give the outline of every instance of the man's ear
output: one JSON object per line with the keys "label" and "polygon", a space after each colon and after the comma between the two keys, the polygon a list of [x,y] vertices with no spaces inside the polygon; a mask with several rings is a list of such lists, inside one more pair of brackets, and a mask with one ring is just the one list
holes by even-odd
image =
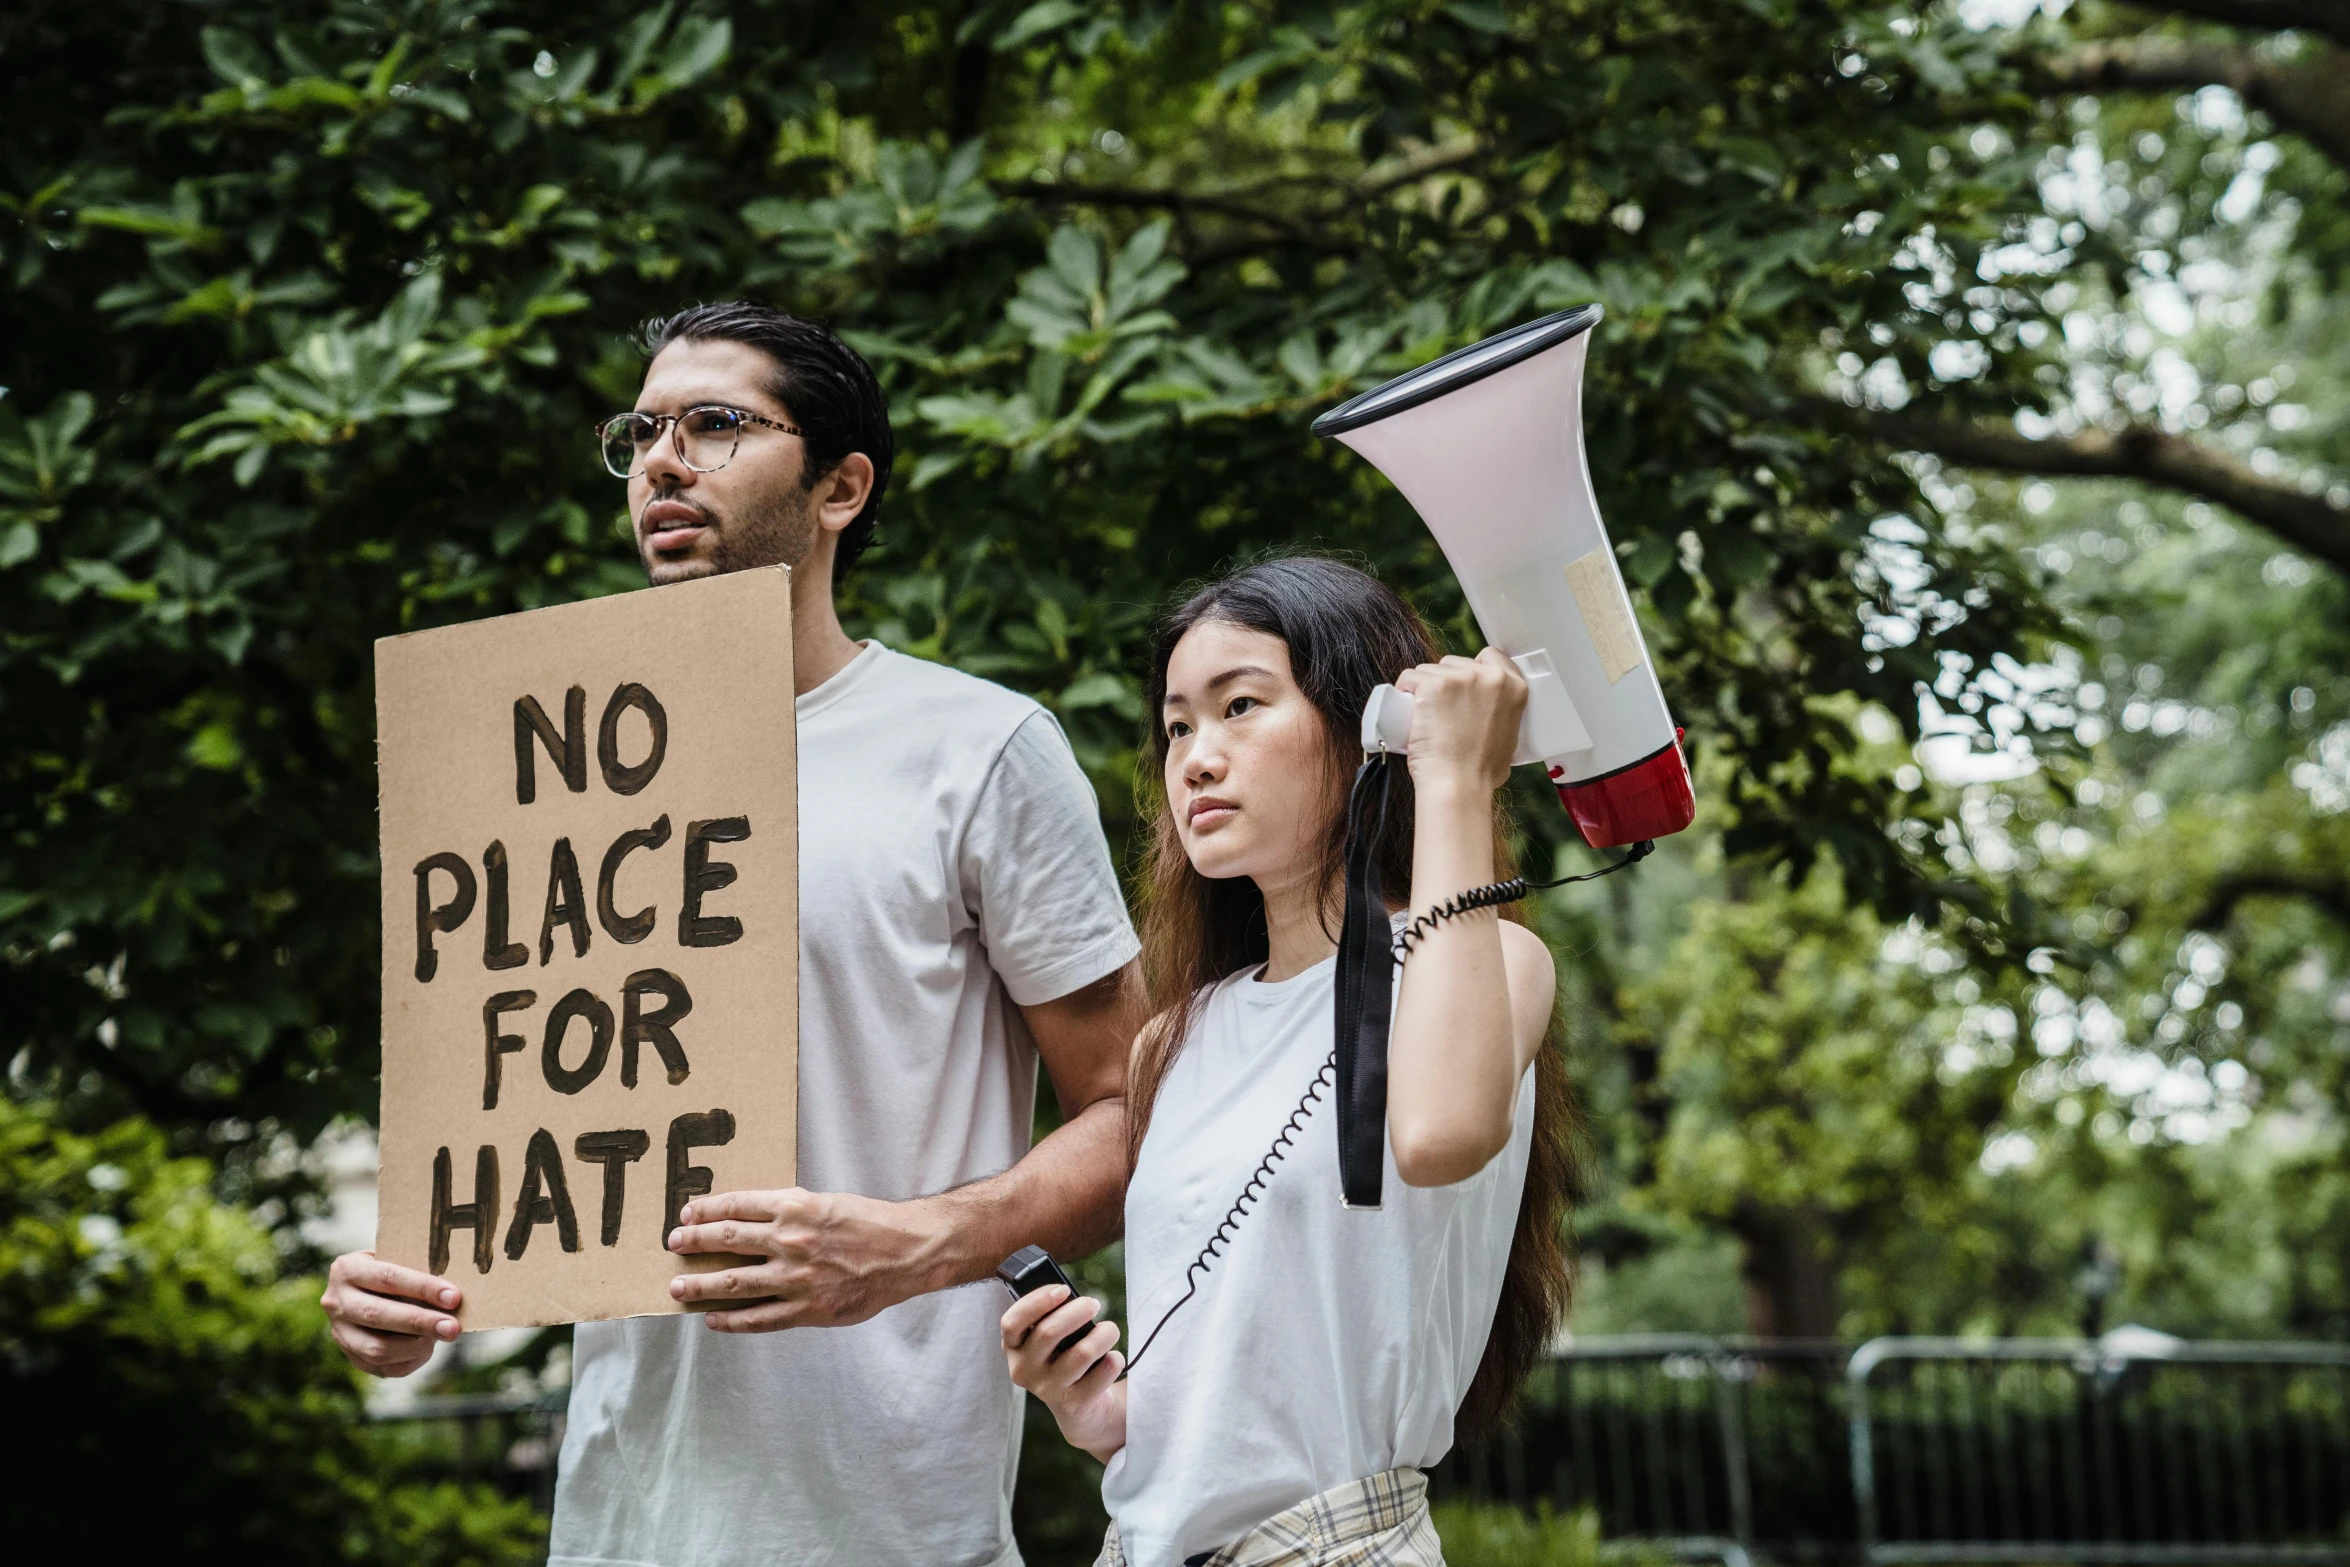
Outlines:
{"label": "man's ear", "polygon": [[837,534],[856,519],[873,491],[875,472],[871,458],[860,452],[851,452],[816,483],[814,498],[818,523],[825,531]]}

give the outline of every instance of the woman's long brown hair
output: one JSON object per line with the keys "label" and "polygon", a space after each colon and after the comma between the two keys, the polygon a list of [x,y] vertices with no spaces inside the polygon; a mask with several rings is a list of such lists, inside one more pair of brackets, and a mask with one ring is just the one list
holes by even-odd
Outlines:
{"label": "woman's long brown hair", "polygon": [[[1372,688],[1442,651],[1427,626],[1394,592],[1354,567],[1320,556],[1291,556],[1252,564],[1195,592],[1160,624],[1147,699],[1156,731],[1152,767],[1141,777],[1143,814],[1154,823],[1145,866],[1143,942],[1155,1021],[1138,1043],[1129,1079],[1129,1169],[1139,1152],[1157,1096],[1208,986],[1269,958],[1269,936],[1262,896],[1249,878],[1208,879],[1192,867],[1163,794],[1168,737],[1160,719],[1172,653],[1186,632],[1204,622],[1226,623],[1278,637],[1288,646],[1294,679],[1325,720],[1329,816],[1321,832],[1323,881],[1330,890],[1326,921],[1335,940],[1345,853],[1344,797],[1359,752],[1359,717]],[[1555,1017],[1536,1056],[1534,1139],[1502,1291],[1481,1363],[1455,1421],[1462,1438],[1475,1441],[1501,1425],[1519,1388],[1566,1313],[1572,1290],[1564,1220],[1582,1194],[1581,1127]],[[1414,834],[1414,799],[1408,775],[1398,770],[1377,855],[1386,887],[1408,886]],[[1495,827],[1497,876],[1513,875],[1498,801]]]}

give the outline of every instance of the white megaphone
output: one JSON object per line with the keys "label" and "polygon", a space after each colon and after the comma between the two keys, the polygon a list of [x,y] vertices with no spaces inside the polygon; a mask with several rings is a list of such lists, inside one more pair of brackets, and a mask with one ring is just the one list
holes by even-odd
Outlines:
{"label": "white megaphone", "polygon": [[[1449,354],[1349,401],[1314,422],[1313,433],[1338,439],[1369,460],[1398,487],[1436,537],[1489,644],[1512,656],[1530,691],[1515,763],[1541,762],[1586,843],[1599,848],[1661,838],[1689,825],[1695,814],[1690,775],[1597,508],[1582,442],[1581,383],[1590,330],[1603,316],[1596,303],[1544,317]],[[1365,752],[1407,750],[1412,698],[1389,684],[1375,690],[1362,719]]]}

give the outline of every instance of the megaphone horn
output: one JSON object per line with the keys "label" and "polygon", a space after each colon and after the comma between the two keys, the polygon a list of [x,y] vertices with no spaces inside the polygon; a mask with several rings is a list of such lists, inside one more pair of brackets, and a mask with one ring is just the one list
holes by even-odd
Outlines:
{"label": "megaphone horn", "polygon": [[[1515,761],[1542,763],[1584,840],[1594,848],[1635,843],[1677,833],[1694,819],[1694,797],[1687,765],[1596,505],[1582,438],[1581,381],[1591,331],[1604,312],[1593,303],[1544,317],[1460,349],[1352,399],[1313,422],[1313,433],[1339,440],[1373,463],[1409,501],[1443,548],[1487,642],[1511,656],[1528,681],[1529,698]],[[1380,686],[1365,709],[1362,733],[1365,753],[1405,751],[1412,699],[1392,686]]]}

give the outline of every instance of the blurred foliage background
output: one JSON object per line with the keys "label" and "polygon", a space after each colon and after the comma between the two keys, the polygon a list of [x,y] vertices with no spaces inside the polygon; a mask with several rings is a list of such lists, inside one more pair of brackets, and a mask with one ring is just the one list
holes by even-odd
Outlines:
{"label": "blurred foliage background", "polygon": [[[1585,431],[1599,494],[1701,778],[1702,821],[1639,872],[1547,901],[1602,1173],[1575,1326],[1795,1334],[2093,1331],[2128,1317],[2184,1335],[2350,1335],[2350,356],[2350,18],[2322,0],[1962,0],[1007,1],[819,7],[800,0],[181,0],[116,10],[25,0],[0,15],[0,342],[0,1053],[6,1054],[4,1372],[68,1453],[168,1446],[188,1538],[359,1560],[528,1553],[529,1520],[375,1457],[300,1279],[319,1265],[320,1138],[374,1115],[377,1005],[370,642],[380,635],[639,585],[620,500],[586,433],[635,394],[634,323],[695,300],[751,296],[836,323],[882,370],[903,449],[878,548],[848,585],[851,629],[1031,691],[1059,714],[1129,844],[1146,626],[1178,584],[1269,547],[1346,550],[1401,586],[1467,650],[1477,639],[1434,546],[1375,473],[1305,434],[1310,415],[1378,379],[1537,312],[1599,299]],[[1020,1525],[1038,1560],[1088,1550],[1087,1464],[1037,1433]],[[1520,810],[1529,860],[1586,863],[1555,807],[1529,788]],[[478,1381],[561,1365],[545,1339]]]}

